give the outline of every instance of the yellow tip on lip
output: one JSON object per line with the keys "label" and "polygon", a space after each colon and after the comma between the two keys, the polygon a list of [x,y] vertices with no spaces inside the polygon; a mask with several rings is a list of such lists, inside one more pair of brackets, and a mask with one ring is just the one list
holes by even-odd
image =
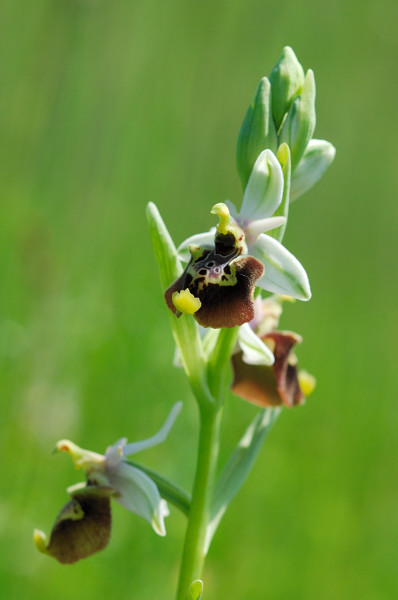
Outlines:
{"label": "yellow tip on lip", "polygon": [[199,310],[201,306],[201,302],[199,298],[195,297],[188,288],[179,292],[174,292],[172,296],[172,301],[176,309],[180,312],[184,314],[193,314]]}
{"label": "yellow tip on lip", "polygon": [[298,374],[298,378],[300,387],[304,395],[304,396],[308,397],[314,390],[316,385],[316,378],[305,370],[301,370]]}
{"label": "yellow tip on lip", "polygon": [[46,536],[43,531],[36,529],[34,531],[33,537],[34,543],[38,551],[44,554],[49,554],[47,547],[47,540]]}

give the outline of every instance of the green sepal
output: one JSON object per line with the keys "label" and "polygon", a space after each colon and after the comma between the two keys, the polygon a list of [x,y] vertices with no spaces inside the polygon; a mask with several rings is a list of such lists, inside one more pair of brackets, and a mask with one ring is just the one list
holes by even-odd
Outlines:
{"label": "green sepal", "polygon": [[257,414],[247,429],[220,475],[215,488],[210,513],[210,517],[206,533],[206,540],[205,551],[209,548],[211,541],[220,522],[229,505],[243,485],[250,471],[266,437],[272,426],[281,412],[281,408],[267,408],[257,413]]}
{"label": "green sepal", "polygon": [[281,242],[284,236],[287,223],[290,199],[291,175],[291,158],[289,146],[283,142],[277,151],[276,156],[281,166],[284,180],[283,193],[281,202],[273,216],[283,216],[287,219],[284,224],[277,228],[268,232],[269,235]]}
{"label": "green sepal", "polygon": [[282,125],[279,138],[281,142],[285,142],[289,145],[291,152],[291,162],[292,174],[303,156],[310,140],[314,132],[316,122],[315,105],[315,99],[316,93],[314,75],[312,70],[308,70],[306,75],[301,94],[294,101],[290,108],[285,120]]}
{"label": "green sepal", "polygon": [[202,596],[203,588],[203,582],[199,579],[192,582],[186,596],[186,600],[201,600]]}
{"label": "green sepal", "polygon": [[244,190],[251,173],[255,162],[260,153],[265,149],[270,149],[275,153],[278,143],[276,131],[272,118],[271,93],[271,86],[269,80],[263,76],[258,86],[252,101],[246,113],[239,133],[237,145],[237,168],[242,184]]}
{"label": "green sepal", "polygon": [[305,77],[303,69],[294,52],[288,45],[282,51],[281,55],[271,72],[269,79],[271,84],[272,94],[272,112],[276,130],[279,130],[281,124],[293,101],[301,92]]}

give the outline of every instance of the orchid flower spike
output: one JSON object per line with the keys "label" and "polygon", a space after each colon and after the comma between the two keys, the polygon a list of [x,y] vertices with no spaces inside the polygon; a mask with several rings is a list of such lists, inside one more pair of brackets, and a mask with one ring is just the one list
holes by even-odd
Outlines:
{"label": "orchid flower spike", "polygon": [[157,487],[150,477],[138,468],[128,463],[126,457],[159,444],[165,440],[182,407],[182,402],[175,404],[162,428],[153,436],[145,440],[128,444],[125,438],[119,440],[107,449],[104,455],[81,448],[69,440],[62,440],[57,443],[56,450],[67,452],[71,456],[76,468],[84,470],[88,481],[72,486],[66,490],[72,498],[63,508],[56,519],[48,543],[44,533],[38,530],[34,531],[34,541],[38,550],[52,556],[62,563],[73,563],[98,551],[106,546],[110,538],[111,524],[110,498],[113,498],[128,510],[146,519],[158,535],[162,536],[166,535],[164,519],[169,513],[166,501],[161,498]]}

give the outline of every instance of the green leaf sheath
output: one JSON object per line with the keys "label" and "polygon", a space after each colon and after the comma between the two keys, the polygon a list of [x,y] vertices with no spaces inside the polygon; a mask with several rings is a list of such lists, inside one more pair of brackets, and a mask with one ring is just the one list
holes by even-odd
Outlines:
{"label": "green leaf sheath", "polygon": [[217,483],[215,487],[206,539],[206,548],[208,549],[217,527],[229,505],[244,484],[257,456],[268,433],[280,413],[280,408],[273,409],[267,408],[258,413],[247,429],[220,475]]}
{"label": "green leaf sheath", "polygon": [[202,596],[203,588],[203,582],[200,580],[196,580],[191,583],[186,599],[187,600],[201,600]]}

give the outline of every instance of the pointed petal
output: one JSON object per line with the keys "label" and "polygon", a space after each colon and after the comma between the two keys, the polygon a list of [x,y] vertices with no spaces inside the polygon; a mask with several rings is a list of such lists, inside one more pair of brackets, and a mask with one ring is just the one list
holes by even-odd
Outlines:
{"label": "pointed petal", "polygon": [[178,255],[182,261],[187,262],[191,259],[191,255],[189,251],[189,247],[190,245],[203,247],[210,246],[210,247],[214,246],[214,241],[216,230],[214,226],[210,231],[194,235],[188,238],[181,243],[177,250],[178,251]]}
{"label": "pointed petal", "polygon": [[246,364],[257,365],[272,365],[274,362],[274,356],[272,352],[256,334],[248,323],[246,323],[239,328],[238,338],[238,342],[243,354],[243,360]]}
{"label": "pointed petal", "polygon": [[182,402],[177,402],[172,408],[166,421],[160,430],[153,436],[145,440],[139,442],[135,442],[122,446],[122,452],[123,456],[128,456],[162,443],[167,437],[176,419],[182,408]]}
{"label": "pointed petal", "polygon": [[263,219],[256,220],[251,222],[246,228],[245,232],[249,243],[255,243],[255,242],[260,234],[280,227],[286,224],[286,217],[282,216],[278,217],[271,217]]}
{"label": "pointed petal", "polygon": [[257,283],[258,286],[266,290],[279,294],[287,295],[302,300],[309,300],[311,296],[310,286],[306,272],[299,261],[281,244],[276,240],[262,233],[254,246],[249,248],[249,251],[263,263],[265,267],[265,273]]}
{"label": "pointed petal", "polygon": [[109,480],[110,484],[116,492],[115,498],[122,506],[145,519],[150,523],[157,534],[162,536],[166,535],[164,523],[164,519],[169,513],[166,502],[161,498],[157,487],[153,481],[145,474],[140,470],[122,461],[114,471],[110,473]]}
{"label": "pointed petal", "polygon": [[281,166],[275,155],[269,150],[264,150],[259,156],[255,164],[247,185],[245,191],[240,214],[241,221],[262,219],[272,216],[275,211],[281,202],[283,191],[283,175]]}

